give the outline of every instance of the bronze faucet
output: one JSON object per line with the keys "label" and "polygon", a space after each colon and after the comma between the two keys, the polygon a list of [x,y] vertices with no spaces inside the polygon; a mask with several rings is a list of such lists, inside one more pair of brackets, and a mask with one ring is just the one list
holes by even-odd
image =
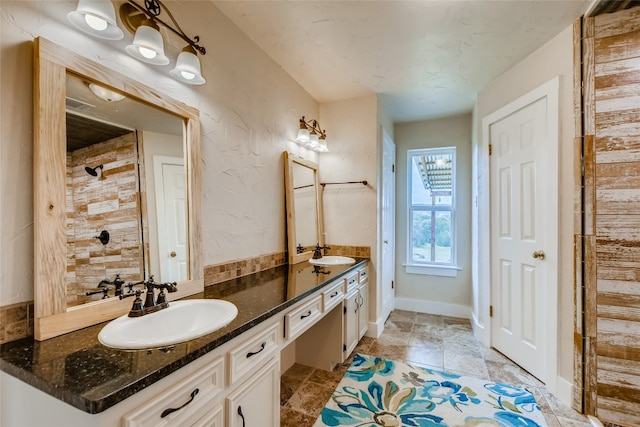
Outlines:
{"label": "bronze faucet", "polygon": [[319,246],[321,245],[317,244],[312,257],[314,259],[318,259],[322,258],[323,254],[322,253],[322,249],[332,249],[328,246],[324,245],[325,246]]}
{"label": "bronze faucet", "polygon": [[106,279],[101,280],[96,288],[101,288],[94,291],[87,291],[84,295],[89,296],[102,293],[104,299],[109,297],[108,293],[109,291],[109,285],[114,285],[115,290],[114,292],[114,296],[120,296],[122,293],[122,286],[126,283],[121,279],[119,274],[116,275],[113,281]]}
{"label": "bronze faucet", "polygon": [[[127,317],[139,317],[168,307],[169,305],[168,301],[166,297],[165,290],[170,293],[177,292],[177,282],[155,283],[153,276],[150,276],[148,280],[128,284],[130,291],[134,285],[143,284],[146,288],[145,302],[140,298],[143,291],[139,289],[134,292],[136,293],[129,293],[125,295],[120,294],[120,299],[121,299],[136,295],[131,309]],[[155,297],[155,289],[160,289],[157,300]]]}

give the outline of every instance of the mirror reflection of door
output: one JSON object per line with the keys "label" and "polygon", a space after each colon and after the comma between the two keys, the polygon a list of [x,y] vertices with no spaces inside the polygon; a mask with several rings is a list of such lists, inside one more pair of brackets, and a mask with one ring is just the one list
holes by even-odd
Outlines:
{"label": "mirror reflection of door", "polygon": [[315,176],[315,171],[307,166],[294,162],[293,170],[293,174],[295,217],[295,225],[296,247],[302,246],[305,250],[312,250],[319,241],[317,233],[317,216]]}
{"label": "mirror reflection of door", "polygon": [[187,241],[186,218],[186,182],[184,170],[184,162],[182,157],[153,156],[157,221],[158,255],[159,268],[153,269],[154,262],[152,258],[152,271],[159,271],[162,281],[179,281],[187,279]]}
{"label": "mirror reflection of door", "polygon": [[[67,123],[67,307],[103,299],[101,283],[112,282],[117,275],[126,282],[142,280],[152,275],[156,281],[180,281],[188,279],[188,236],[186,224],[186,176],[184,153],[183,121],[179,118],[101,87],[68,72],[66,105]],[[158,232],[153,156],[167,156],[178,158],[174,163],[180,165],[173,177],[176,182],[171,198],[173,217]],[[172,240],[176,257],[160,246],[160,238]],[[110,236],[108,243],[103,243],[97,238],[105,230]],[[174,229],[169,224],[179,224]],[[87,292],[95,294],[86,297]]]}

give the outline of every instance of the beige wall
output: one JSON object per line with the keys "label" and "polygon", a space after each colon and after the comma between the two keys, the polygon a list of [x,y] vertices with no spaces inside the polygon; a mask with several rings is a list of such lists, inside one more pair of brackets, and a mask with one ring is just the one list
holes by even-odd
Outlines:
{"label": "beige wall", "polygon": [[[2,176],[0,190],[0,284],[0,306],[33,299],[33,283],[32,76],[32,40],[39,35],[47,38],[109,68],[115,69],[165,94],[198,108],[201,116],[203,197],[202,204],[204,260],[205,265],[281,251],[285,248],[284,178],[282,152],[293,145],[300,116],[318,117],[319,104],[208,1],[181,1],[179,7],[173,5],[172,14],[189,33],[198,33],[208,53],[201,58],[207,84],[199,87],[189,87],[170,78],[167,73],[171,66],[157,67],[141,63],[126,54],[123,47],[133,39],[128,32],[122,41],[107,41],[93,38],[77,30],[68,23],[66,14],[75,9],[77,1],[4,1],[0,2],[0,83],[2,100],[0,114],[0,172]],[[183,46],[175,36],[165,36],[165,50],[173,61]]]}
{"label": "beige wall", "polygon": [[[320,122],[327,130],[327,138],[330,152],[321,154],[319,161],[319,177],[321,182],[368,181],[367,187],[361,184],[334,185],[326,186],[323,193],[325,241],[330,244],[362,246],[369,246],[371,250],[371,261],[369,269],[369,284],[376,284],[377,256],[376,252],[377,238],[377,181],[378,99],[376,94],[347,100],[324,103],[320,106]],[[378,286],[370,286],[370,321],[376,321],[379,311],[375,303],[378,293]]]}
{"label": "beige wall", "polygon": [[[395,133],[397,170],[396,177],[396,298],[396,307],[401,308],[455,316],[468,317],[470,312],[471,298],[470,219],[471,163],[471,114],[465,114],[442,119],[396,124]],[[407,225],[408,217],[407,206],[408,200],[407,177],[407,151],[412,149],[447,147],[456,147],[456,191],[456,222],[457,272],[457,277],[448,277],[406,273],[404,265],[407,261]]]}
{"label": "beige wall", "polygon": [[[479,93],[474,111],[474,153],[478,154],[474,161],[474,177],[478,179],[478,187],[474,187],[472,196],[488,194],[488,159],[487,142],[482,140],[482,119],[496,110],[560,75],[560,103],[559,107],[560,123],[559,154],[559,222],[558,250],[559,257],[557,261],[559,278],[558,315],[558,374],[566,383],[558,385],[560,394],[564,397],[565,393],[562,388],[573,382],[573,289],[573,245],[572,241],[573,229],[574,172],[573,147],[573,52],[572,29],[571,25],[546,44],[495,80]],[[486,325],[488,321],[488,288],[480,288],[476,285],[483,280],[488,284],[488,266],[480,258],[478,264],[474,264],[474,279],[473,298],[478,301],[474,305],[474,318],[478,325]],[[478,233],[480,242],[485,239],[482,224],[488,224],[488,204],[482,205],[473,213],[478,222],[473,226]],[[474,260],[478,252],[477,237],[474,241]]]}

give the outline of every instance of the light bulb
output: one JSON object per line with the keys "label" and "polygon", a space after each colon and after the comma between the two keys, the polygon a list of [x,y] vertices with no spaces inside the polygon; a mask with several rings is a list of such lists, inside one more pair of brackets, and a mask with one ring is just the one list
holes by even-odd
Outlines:
{"label": "light bulb", "polygon": [[153,50],[143,47],[138,47],[140,54],[146,58],[150,59],[154,59],[157,55],[157,52]]}
{"label": "light bulb", "polygon": [[88,14],[87,13],[84,17],[87,24],[88,25],[93,29],[97,31],[102,31],[106,30],[108,26],[108,22],[105,20],[99,17]]}
{"label": "light bulb", "polygon": [[190,72],[184,71],[180,71],[180,73],[184,79],[191,80],[192,80],[195,78],[195,74]]}

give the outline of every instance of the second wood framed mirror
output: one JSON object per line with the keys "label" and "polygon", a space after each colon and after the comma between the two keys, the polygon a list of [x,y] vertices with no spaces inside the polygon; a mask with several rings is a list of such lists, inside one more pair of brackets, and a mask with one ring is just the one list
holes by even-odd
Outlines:
{"label": "second wood framed mirror", "polygon": [[299,157],[294,156],[285,151],[283,154],[285,166],[285,190],[287,221],[288,259],[290,264],[302,262],[311,258],[316,245],[324,246],[323,216],[321,193],[318,175],[318,164]]}

